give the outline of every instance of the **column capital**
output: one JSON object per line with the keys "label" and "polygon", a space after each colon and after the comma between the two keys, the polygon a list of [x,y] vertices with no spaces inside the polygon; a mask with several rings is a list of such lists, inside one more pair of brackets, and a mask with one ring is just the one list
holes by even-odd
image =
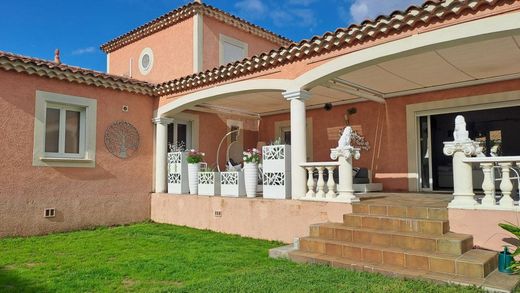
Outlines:
{"label": "column capital", "polygon": [[300,100],[304,100],[303,101],[308,99],[311,97],[311,93],[309,91],[298,89],[300,90],[289,90],[282,93],[285,99],[290,100],[296,99]]}
{"label": "column capital", "polygon": [[157,117],[152,119],[152,122],[155,124],[167,125],[173,123],[174,119],[165,117]]}

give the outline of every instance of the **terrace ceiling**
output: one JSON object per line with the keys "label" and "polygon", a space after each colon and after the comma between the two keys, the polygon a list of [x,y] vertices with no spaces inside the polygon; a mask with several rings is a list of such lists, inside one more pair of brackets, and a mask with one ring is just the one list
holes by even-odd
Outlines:
{"label": "terrace ceiling", "polygon": [[[312,97],[306,102],[309,108],[322,106],[326,103],[346,103],[369,99],[375,100],[380,102],[388,98],[420,92],[432,91],[437,89],[457,87],[478,83],[483,83],[495,80],[520,78],[520,35],[511,35],[493,39],[478,41],[450,47],[443,48],[385,61],[355,70],[344,72],[332,79],[311,89]],[[280,92],[263,92],[258,93],[233,96],[207,102],[199,106],[211,109],[222,109],[260,115],[267,115],[275,113],[288,111],[289,103],[284,100]]]}

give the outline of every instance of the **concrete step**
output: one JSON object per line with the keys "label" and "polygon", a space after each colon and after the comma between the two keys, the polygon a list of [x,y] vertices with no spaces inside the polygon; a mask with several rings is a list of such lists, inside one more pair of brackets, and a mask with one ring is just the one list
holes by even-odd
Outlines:
{"label": "concrete step", "polygon": [[366,263],[340,257],[329,256],[324,254],[300,251],[294,251],[289,253],[289,258],[295,262],[302,263],[321,264],[343,269],[379,273],[389,276],[394,277],[410,279],[419,279],[431,281],[438,283],[451,283],[465,285],[473,285],[494,292],[512,292],[518,285],[520,278],[515,275],[509,275],[501,273],[496,270],[492,272],[485,278],[472,278],[449,274],[438,273],[417,269],[410,269],[384,264],[380,264]]}
{"label": "concrete step", "polygon": [[497,268],[498,256],[496,252],[477,249],[470,250],[461,255],[434,253],[376,245],[365,244],[309,237],[300,238],[300,251],[305,252],[317,253],[335,257],[339,257],[355,261],[369,264],[388,265],[413,270],[415,269],[438,273],[450,274],[473,278],[483,278]]}
{"label": "concrete step", "polygon": [[417,219],[370,215],[358,214],[345,214],[343,217],[344,225],[353,228],[363,228],[387,231],[408,232],[415,232],[424,234],[441,235],[449,232],[449,222],[445,220]]}
{"label": "concrete step", "polygon": [[317,238],[358,243],[363,244],[378,245],[397,248],[437,253],[442,253],[456,255],[460,255],[473,248],[473,237],[469,235],[450,232],[440,235],[423,234],[414,232],[402,232],[350,227],[340,223],[326,223],[322,224],[310,225],[310,236]]}
{"label": "concrete step", "polygon": [[394,205],[383,204],[375,202],[362,202],[352,204],[353,214],[367,215],[384,216],[402,218],[422,219],[439,220],[448,220],[448,209],[445,207],[430,207]]}

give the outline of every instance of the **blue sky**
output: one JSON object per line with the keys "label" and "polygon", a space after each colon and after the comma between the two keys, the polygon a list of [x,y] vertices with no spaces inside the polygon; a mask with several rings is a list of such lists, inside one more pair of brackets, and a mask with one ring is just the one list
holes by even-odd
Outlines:
{"label": "blue sky", "polygon": [[[45,59],[53,59],[54,48],[60,48],[62,60],[66,64],[104,71],[106,67],[106,56],[99,48],[100,45],[140,25],[189,2],[188,0],[33,0],[18,0],[2,3],[3,12],[0,18],[0,50]],[[413,4],[420,4],[423,0],[239,0],[235,1],[223,0],[203,0],[208,4],[229,12],[291,39],[297,41],[350,25],[383,13],[389,13],[397,9],[402,10]]]}

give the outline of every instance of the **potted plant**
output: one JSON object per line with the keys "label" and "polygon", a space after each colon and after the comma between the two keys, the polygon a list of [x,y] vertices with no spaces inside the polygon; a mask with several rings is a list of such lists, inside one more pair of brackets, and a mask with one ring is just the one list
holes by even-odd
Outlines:
{"label": "potted plant", "polygon": [[[205,195],[212,196],[220,194],[220,173],[215,171],[215,169],[205,166],[200,169],[198,173],[198,195]],[[201,164],[204,165],[206,164]]]}
{"label": "potted plant", "polygon": [[252,198],[256,197],[256,190],[258,182],[258,164],[261,158],[261,154],[259,150],[254,148],[243,152],[244,170],[244,176],[246,193],[247,197],[251,197]]}
{"label": "potted plant", "polygon": [[203,161],[205,154],[197,150],[193,149],[191,149],[188,153],[186,159],[188,163],[188,174],[189,188],[190,194],[197,194],[198,192],[198,173],[200,170],[200,163]]}

